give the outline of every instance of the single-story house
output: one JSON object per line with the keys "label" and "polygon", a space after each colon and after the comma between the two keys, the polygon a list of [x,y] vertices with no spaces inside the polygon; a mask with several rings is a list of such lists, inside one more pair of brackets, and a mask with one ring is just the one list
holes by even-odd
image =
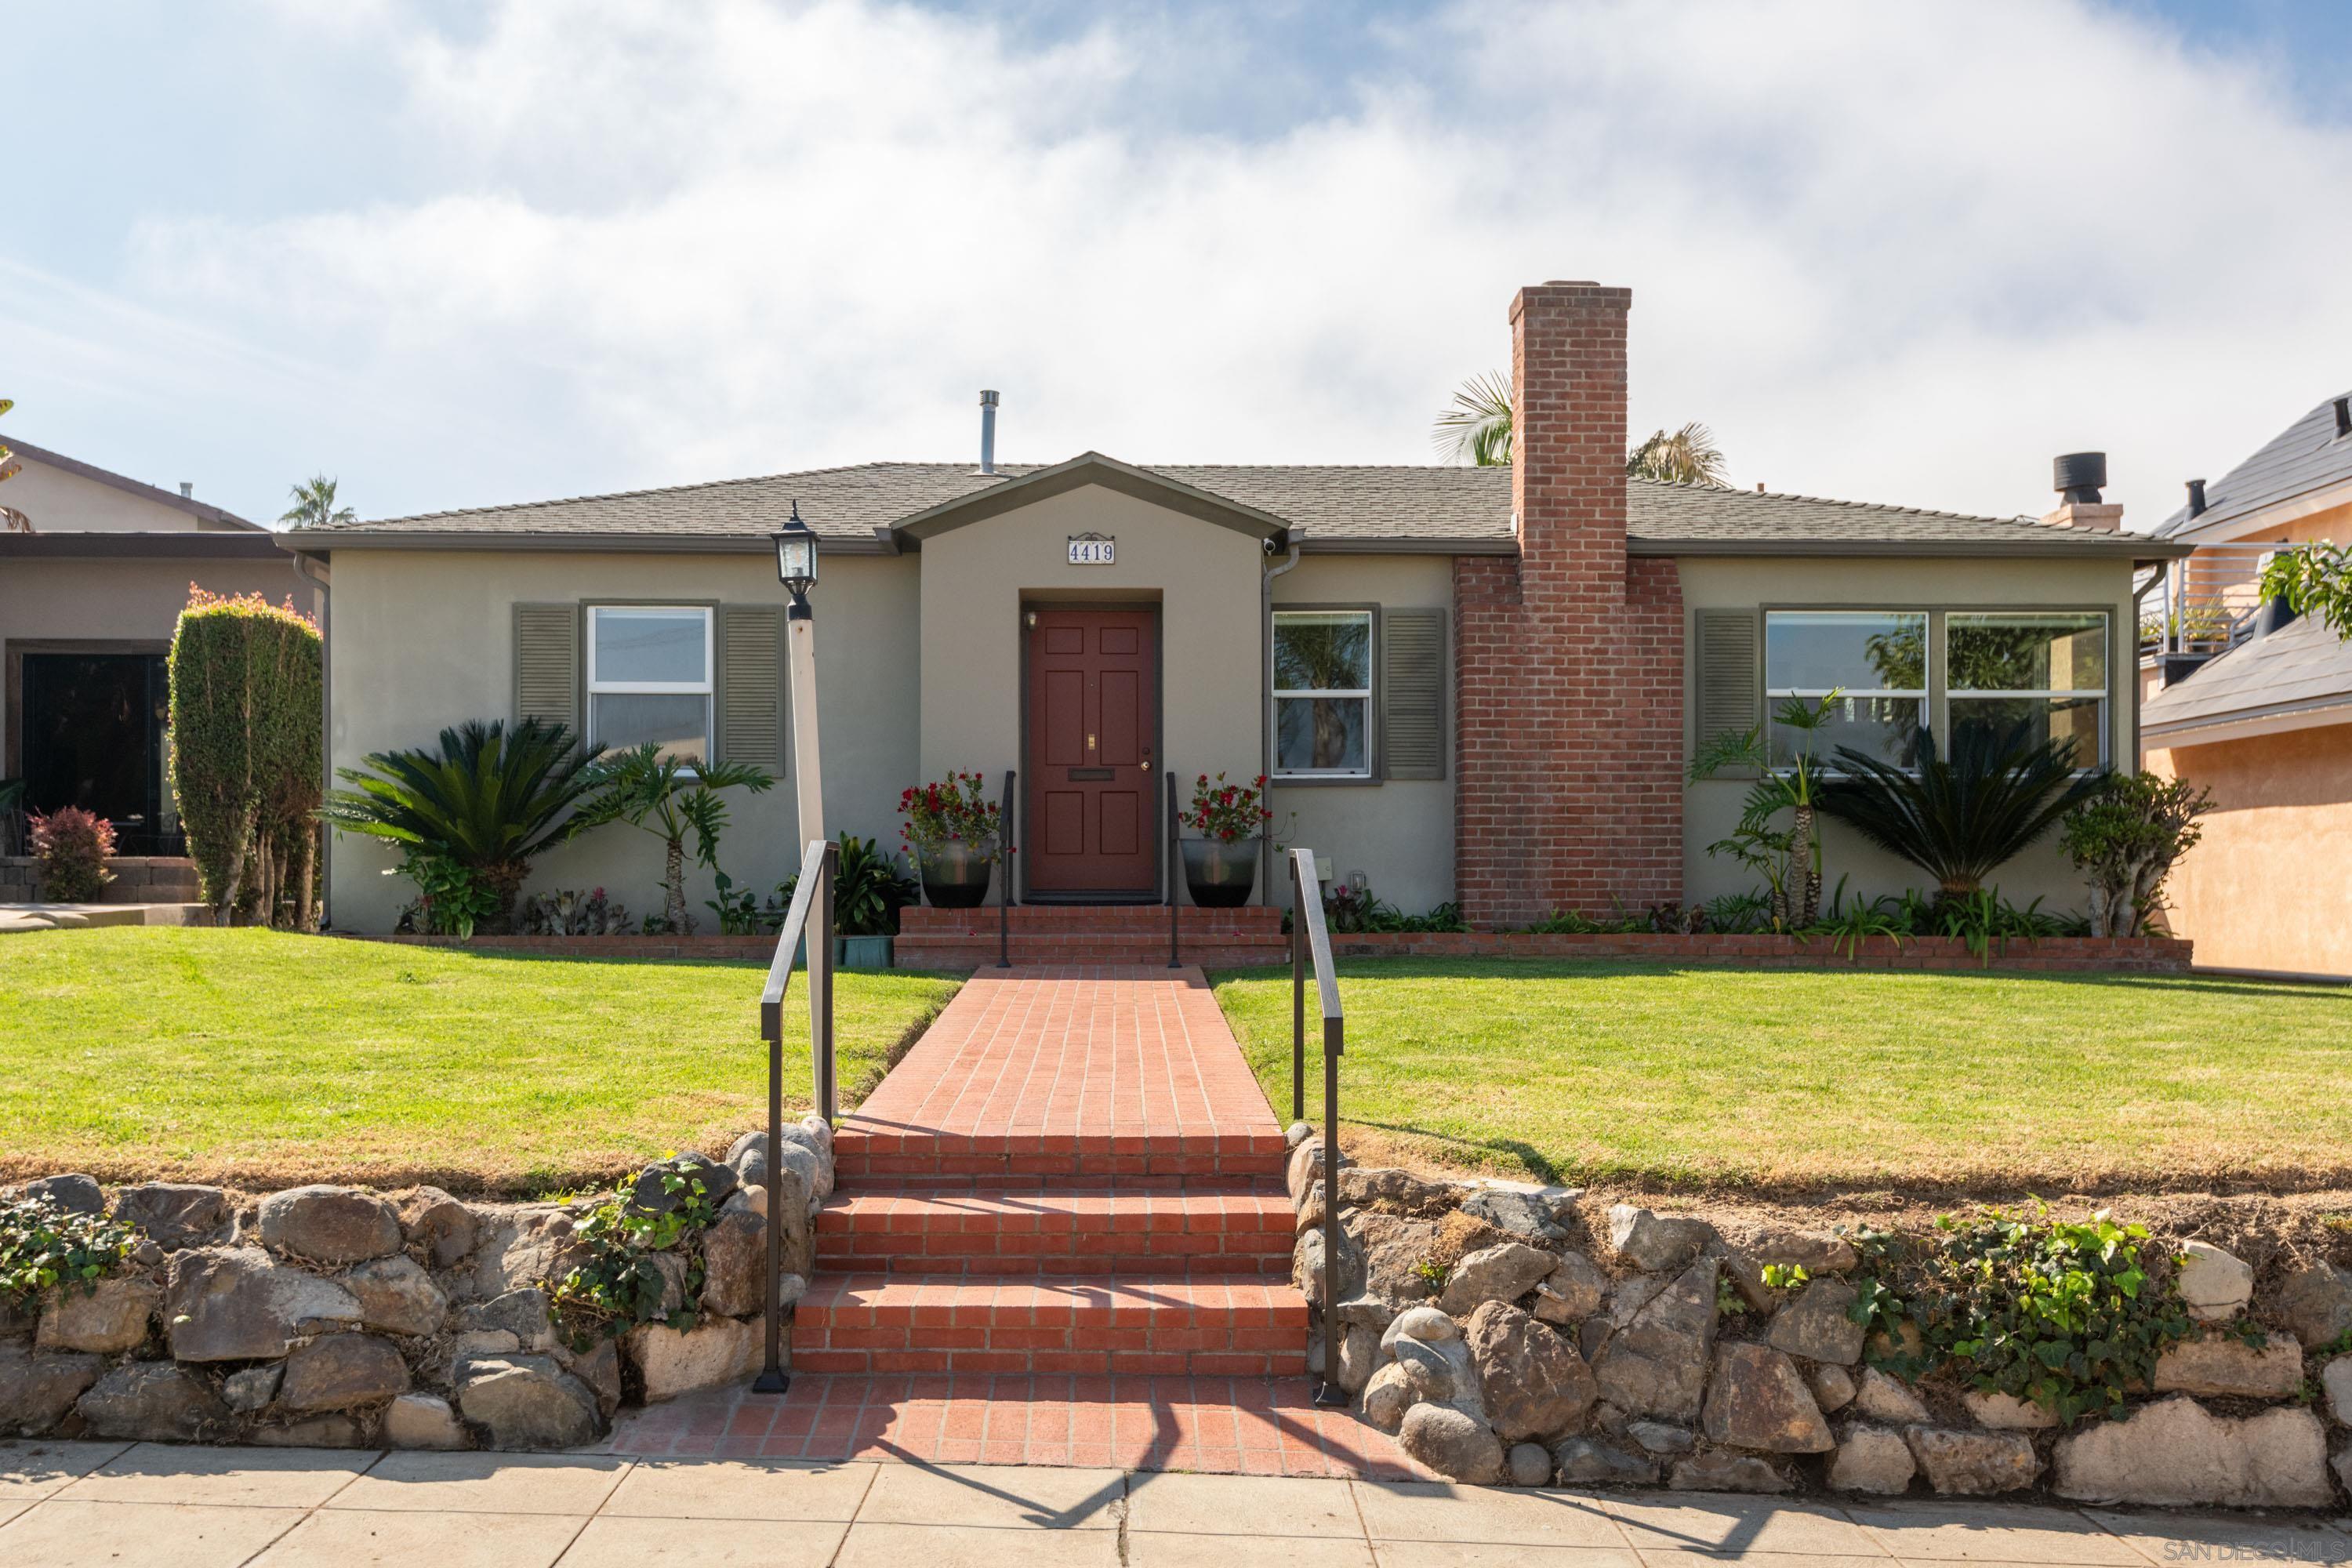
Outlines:
{"label": "single-story house", "polygon": [[[1410,912],[1454,900],[1481,926],[1711,899],[1751,879],[1707,849],[1735,824],[1746,783],[1684,781],[1695,745],[1759,722],[1783,693],[1846,692],[1830,741],[1893,749],[1917,721],[1940,729],[1971,710],[2029,714],[2076,740],[2086,765],[2137,756],[2133,570],[2180,549],[2119,531],[2120,509],[2080,493],[2045,518],[1991,517],[1629,480],[1625,473],[1628,289],[1557,281],[1522,289],[1510,305],[1517,456],[1508,467],[1138,465],[1090,451],[1049,466],[898,462],[291,531],[280,538],[329,575],[330,751],[339,768],[472,717],[560,717],[605,744],[646,740],[787,768],[782,603],[769,537],[794,506],[823,541],[815,605],[825,826],[896,842],[900,790],[956,770],[1020,776],[1016,897],[1025,900],[1150,900],[1163,889],[1164,778],[1269,776],[1277,833]],[[608,826],[545,858],[534,887],[606,888],[635,909],[652,908],[660,847],[646,836]],[[383,846],[344,837],[331,848],[329,905],[336,927],[384,931],[410,895]],[[766,889],[795,863],[793,790],[735,798],[722,859],[736,882]],[[1868,895],[1918,884],[1918,872],[1833,830],[1829,873]],[[2079,883],[2049,849],[2002,873],[2004,892],[2078,906]],[[1950,648],[2000,651],[1996,688],[1953,689]]]}
{"label": "single-story house", "polygon": [[[195,498],[187,483],[173,492],[11,437],[5,439],[19,470],[0,489],[0,499],[29,526],[0,532],[0,777],[26,780],[26,805],[36,813],[74,805],[110,819],[123,857],[144,859],[178,858],[184,847],[165,773],[166,654],[192,584],[225,596],[257,592],[316,614],[320,595],[265,528]],[[0,866],[0,898],[29,895],[29,873]],[[193,899],[194,870],[184,869],[173,887]],[[118,891],[137,893],[141,879],[125,879]]]}
{"label": "single-story house", "polygon": [[2164,611],[2143,660],[2152,691],[2144,704],[2143,738],[2149,770],[2210,788],[2216,800],[2200,845],[2185,857],[2169,884],[2172,929],[2196,941],[2200,963],[2267,972],[2352,976],[2352,647],[2317,617],[2293,618],[2282,605],[2263,605],[2258,589],[2263,565],[2273,552],[2319,541],[2352,541],[2352,395],[2322,400],[2214,484],[2190,481],[2187,504],[2160,525],[2159,537],[2195,551],[2168,568],[2161,586]]}

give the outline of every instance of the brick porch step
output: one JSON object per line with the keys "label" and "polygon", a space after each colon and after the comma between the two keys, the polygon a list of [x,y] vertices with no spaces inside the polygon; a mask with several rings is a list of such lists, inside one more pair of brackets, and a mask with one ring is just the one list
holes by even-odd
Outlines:
{"label": "brick porch step", "polygon": [[1286,1284],[1255,1280],[1164,1279],[1108,1275],[993,1279],[877,1274],[819,1274],[796,1309],[793,1337],[793,1367],[813,1373],[1013,1373],[1157,1375],[1286,1376],[1304,1374],[1307,1307],[1303,1296]]}
{"label": "brick porch step", "polygon": [[[1016,964],[1165,965],[1169,952],[1169,912],[1164,905],[1020,905],[1009,910],[1010,959]],[[969,968],[996,963],[1000,950],[1000,912],[993,905],[969,910],[920,907],[903,910],[892,963],[898,968]],[[1178,910],[1181,956],[1188,964],[1234,967],[1287,962],[1280,909],[1254,906],[1224,910],[1187,907]]]}
{"label": "brick porch step", "polygon": [[898,1132],[866,1121],[861,1116],[846,1121],[835,1138],[836,1175],[844,1186],[930,1188],[1171,1188],[1186,1182],[1278,1179],[1282,1173],[1286,1147],[1280,1131],[1181,1132],[1156,1131],[1097,1133],[954,1133],[923,1129]]}
{"label": "brick porch step", "polygon": [[1169,1191],[1099,1190],[839,1192],[817,1217],[817,1258],[827,1270],[877,1269],[899,1275],[983,1274],[1287,1277],[1294,1241],[1294,1211],[1271,1182],[1254,1187],[1235,1185]]}

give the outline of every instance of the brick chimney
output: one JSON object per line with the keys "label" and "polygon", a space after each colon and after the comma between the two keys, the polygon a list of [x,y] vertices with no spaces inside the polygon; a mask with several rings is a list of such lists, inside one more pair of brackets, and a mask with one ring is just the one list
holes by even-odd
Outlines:
{"label": "brick chimney", "polygon": [[1455,878],[1466,917],[1479,926],[1528,923],[1560,908],[1595,915],[1680,900],[1682,870],[1683,618],[1675,562],[1627,555],[1627,289],[1584,282],[1550,282],[1520,289],[1510,309],[1515,437],[1512,494],[1518,552],[1512,557],[1455,557],[1457,742]]}

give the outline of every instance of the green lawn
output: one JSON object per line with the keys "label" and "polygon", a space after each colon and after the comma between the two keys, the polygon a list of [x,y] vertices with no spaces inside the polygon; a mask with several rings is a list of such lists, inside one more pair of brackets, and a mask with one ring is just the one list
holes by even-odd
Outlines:
{"label": "green lawn", "polygon": [[[0,937],[0,1179],[78,1168],[108,1179],[177,1176],[261,1185],[333,1177],[530,1191],[599,1182],[672,1149],[713,1149],[764,1119],[766,1049],[757,1032],[763,964],[541,959],[245,931],[103,928]],[[958,983],[934,974],[842,973],[836,984],[838,1077],[846,1093],[880,1064],[888,1048],[942,1005]],[[786,1100],[796,1115],[810,1104],[810,1069],[797,984],[792,1002],[802,1044],[786,1043]]]}
{"label": "green lawn", "polygon": [[[2352,1182],[2352,992],[2214,978],[1779,971],[1621,963],[1351,961],[1342,966],[1349,1046],[1342,1062],[1341,1113],[1367,1145],[1432,1162],[1544,1179],[1784,1189],[1939,1186],[2057,1190],[2059,1184],[2110,1182],[2180,1187],[2243,1177],[2308,1187]],[[1260,971],[1216,975],[1219,996],[1278,1114],[1291,1103],[1289,976]],[[1308,1111],[1319,1119],[1320,1058],[1309,1055]]]}

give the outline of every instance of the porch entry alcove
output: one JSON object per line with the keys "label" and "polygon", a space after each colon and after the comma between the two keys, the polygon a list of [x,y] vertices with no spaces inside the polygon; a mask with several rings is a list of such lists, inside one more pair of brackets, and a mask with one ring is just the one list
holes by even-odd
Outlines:
{"label": "porch entry alcove", "polygon": [[1025,676],[1024,890],[1032,899],[1047,901],[1142,901],[1159,896],[1164,812],[1159,744],[1159,616],[1154,605],[1081,606],[1034,605],[1023,611]]}

